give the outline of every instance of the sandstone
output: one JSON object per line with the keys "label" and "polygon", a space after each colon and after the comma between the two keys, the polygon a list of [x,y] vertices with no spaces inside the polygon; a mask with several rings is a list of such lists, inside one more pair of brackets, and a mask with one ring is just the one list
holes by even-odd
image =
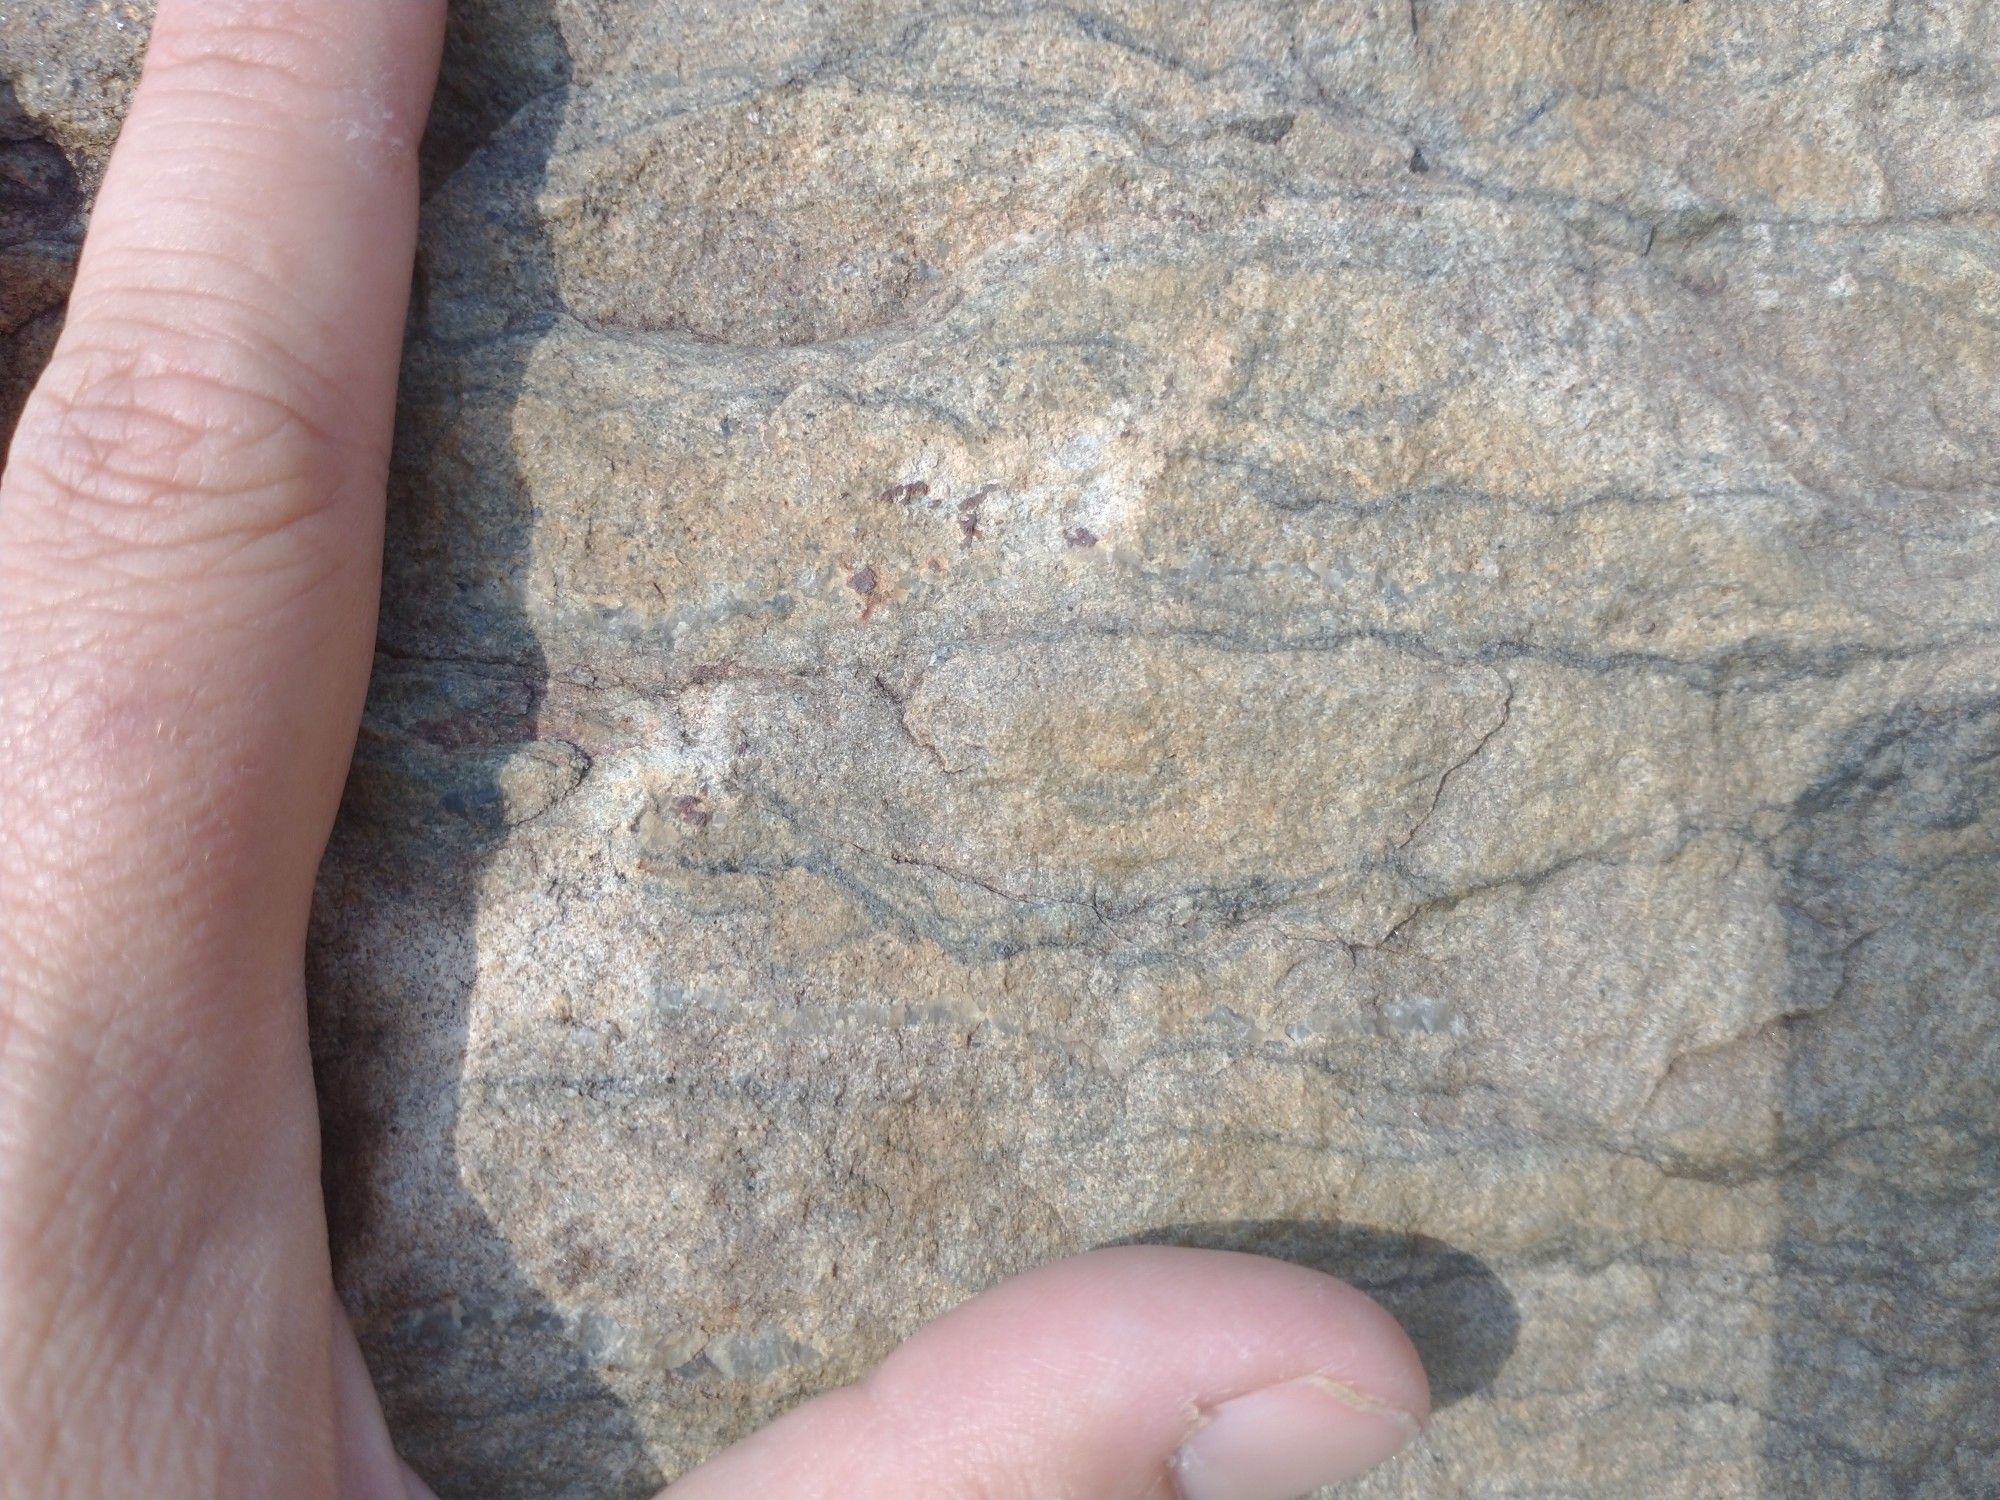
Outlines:
{"label": "sandstone", "polygon": [[[1443,1409],[1420,1444],[1351,1492],[1368,1496],[1940,1497],[2000,1494],[2000,252],[2000,13],[1976,0],[995,4],[481,0],[459,5],[428,174],[374,696],[319,902],[312,969],[340,1278],[404,1449],[445,1495],[638,1495],[805,1395],[851,1378],[922,1321],[1015,1269],[1096,1245],[1144,1239],[1261,1248],[1354,1276],[1404,1316],[1429,1354]],[[11,0],[0,35],[0,324],[12,403],[52,331],[81,211],[129,89],[144,7],[96,0]]]}

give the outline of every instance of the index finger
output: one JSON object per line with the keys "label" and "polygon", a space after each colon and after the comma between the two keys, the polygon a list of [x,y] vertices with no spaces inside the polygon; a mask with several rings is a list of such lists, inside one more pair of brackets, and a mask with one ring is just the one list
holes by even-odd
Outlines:
{"label": "index finger", "polygon": [[316,1494],[332,1491],[334,1408],[328,1268],[300,962],[314,867],[336,807],[369,669],[393,394],[418,205],[414,153],[442,35],[444,0],[160,0],[147,66],[98,201],[63,337],[17,428],[0,493],[0,1218],[0,1490],[7,1493]]}
{"label": "index finger", "polygon": [[[40,804],[86,808],[119,830],[121,865],[187,875],[189,829],[236,842],[203,850],[212,877],[187,896],[300,932],[315,858],[335,806],[370,660],[384,481],[417,208],[415,154],[441,39],[444,0],[161,0],[144,74],[94,212],[63,336],[16,432],[0,500],[0,718],[12,779]],[[71,889],[57,865],[94,852],[72,824],[61,848],[32,851],[43,877]],[[131,815],[143,798],[175,799],[170,818]],[[31,807],[10,824],[37,827]]]}

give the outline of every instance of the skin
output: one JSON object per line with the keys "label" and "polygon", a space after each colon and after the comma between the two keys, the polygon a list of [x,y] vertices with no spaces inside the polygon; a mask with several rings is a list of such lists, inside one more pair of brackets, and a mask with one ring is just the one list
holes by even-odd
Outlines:
{"label": "skin", "polygon": [[[394,386],[416,226],[415,154],[441,45],[444,0],[160,0],[147,69],[97,206],[62,341],[13,439],[0,495],[0,1496],[402,1497],[420,1492],[398,1462],[332,1287],[301,971],[310,890],[347,769],[371,663]],[[1249,1256],[1143,1249],[1101,1253],[1047,1268],[991,1291],[917,1335],[864,1382],[815,1401],[673,1485],[674,1500],[757,1495],[779,1500],[1164,1500],[1175,1493],[1173,1455],[1206,1413],[1242,1394],[1306,1377],[1423,1416],[1425,1380],[1406,1338],[1374,1303],[1328,1277]]]}

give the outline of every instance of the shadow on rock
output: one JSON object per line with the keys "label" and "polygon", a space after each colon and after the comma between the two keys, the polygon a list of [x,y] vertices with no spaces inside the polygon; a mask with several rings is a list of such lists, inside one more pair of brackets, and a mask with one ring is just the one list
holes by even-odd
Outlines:
{"label": "shadow on rock", "polygon": [[84,200],[75,172],[61,148],[21,106],[12,83],[0,78],[0,456],[4,452],[21,407],[48,358],[61,323],[83,228]]}
{"label": "shadow on rock", "polygon": [[[649,1495],[660,1483],[631,1414],[593,1368],[588,1318],[567,1317],[534,1286],[469,1186],[458,1148],[468,1035],[479,970],[481,878],[518,823],[509,772],[541,735],[547,665],[522,598],[534,533],[534,498],[516,456],[516,417],[536,347],[556,316],[549,251],[535,202],[566,111],[572,63],[552,0],[470,0],[454,5],[442,81],[423,160],[426,199],[392,473],[379,650],[354,771],[321,879],[309,967],[336,1271],[400,1450],[443,1497]],[[474,338],[463,335],[465,309],[494,313]]]}
{"label": "shadow on rock", "polygon": [[1520,1320],[1514,1300],[1496,1274],[1480,1258],[1429,1237],[1328,1221],[1277,1219],[1168,1225],[1122,1243],[1237,1251],[1267,1256],[1331,1274],[1367,1292],[1398,1318],[1421,1354],[1431,1381],[1434,1408],[1441,1409],[1489,1387],[1514,1351]]}
{"label": "shadow on rock", "polygon": [[1790,950],[1790,991],[1780,1027],[1786,1059],[1780,1092],[1781,1214],[1774,1250],[1773,1364],[1764,1431],[1764,1492],[1773,1499],[2000,1495],[2000,1033],[1995,1004],[2000,978],[2000,699],[1909,706],[1860,726],[1796,807],[1779,849]]}

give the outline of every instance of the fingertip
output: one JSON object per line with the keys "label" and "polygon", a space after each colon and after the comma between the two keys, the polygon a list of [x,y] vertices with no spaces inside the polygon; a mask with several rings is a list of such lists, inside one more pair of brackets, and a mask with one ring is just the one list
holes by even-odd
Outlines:
{"label": "fingertip", "polygon": [[864,1491],[879,1500],[1033,1500],[1052,1494],[1175,1494],[1182,1500],[1282,1500],[1372,1467],[1410,1442],[1430,1411],[1429,1389],[1418,1353],[1395,1319],[1363,1292],[1320,1272],[1251,1254],[1163,1247],[1104,1249],[1026,1273],[975,1298],[916,1333],[862,1383],[809,1406],[698,1471],[668,1493],[676,1500],[759,1493],[781,1500],[817,1500]]}
{"label": "fingertip", "polygon": [[1279,1260],[1236,1252],[1172,1247],[1120,1247],[1094,1253],[1053,1269],[1050,1280],[1076,1299],[1118,1295],[1118,1288],[1153,1290],[1141,1313],[1155,1339],[1181,1338],[1212,1352],[1187,1374],[1201,1392],[1189,1402],[1184,1432],[1166,1461],[1169,1490],[1180,1500],[1283,1500],[1356,1477],[1395,1456],[1418,1436],[1432,1409],[1429,1382],[1421,1357],[1399,1322],[1371,1296],[1331,1275]]}
{"label": "fingertip", "polygon": [[1228,1250],[1142,1245],[1103,1248],[1023,1274],[1001,1289],[1011,1297],[1046,1297],[1048,1322],[1072,1326],[1094,1306],[1112,1312],[1127,1307],[1143,1324],[1146,1338],[1167,1338],[1192,1320],[1216,1331],[1240,1329],[1245,1339],[1209,1377],[1220,1400],[1235,1368],[1261,1376],[1281,1367],[1339,1382],[1423,1424],[1432,1410],[1429,1383],[1420,1354],[1397,1319],[1369,1294],[1331,1274],[1271,1257]]}
{"label": "fingertip", "polygon": [[1402,1450],[1417,1435],[1421,1425],[1411,1413],[1385,1405],[1367,1393],[1325,1376],[1306,1376],[1237,1397],[1204,1414],[1170,1460],[1169,1469],[1179,1500],[1282,1500],[1366,1473]]}

